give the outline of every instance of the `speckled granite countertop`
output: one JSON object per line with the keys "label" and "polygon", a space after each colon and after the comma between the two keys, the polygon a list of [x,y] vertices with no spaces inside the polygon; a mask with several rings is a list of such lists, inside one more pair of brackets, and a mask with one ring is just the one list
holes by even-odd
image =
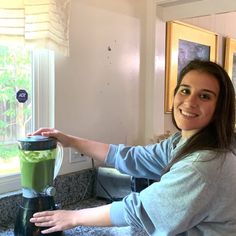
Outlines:
{"label": "speckled granite countertop", "polygon": [[[142,236],[147,236],[147,232],[146,234],[142,229],[133,228],[129,227],[88,227],[80,226],[73,229],[64,231],[63,235],[66,236],[82,235],[91,236]],[[103,200],[102,200],[91,198],[92,199],[84,200],[76,204],[71,205],[67,207],[64,208],[68,209],[78,209],[97,206],[106,204]],[[12,236],[14,235],[13,230],[13,226],[8,229],[4,229],[0,228],[0,236]]]}

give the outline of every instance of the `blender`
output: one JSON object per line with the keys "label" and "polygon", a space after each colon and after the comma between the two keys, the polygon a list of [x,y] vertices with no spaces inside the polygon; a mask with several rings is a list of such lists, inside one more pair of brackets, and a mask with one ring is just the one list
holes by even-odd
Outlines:
{"label": "blender", "polygon": [[[54,201],[55,189],[53,186],[53,182],[59,171],[63,160],[63,147],[57,142],[58,141],[54,138],[37,135],[23,138],[18,140],[21,176],[22,194],[22,202],[19,206],[19,210],[15,220],[14,235],[17,236],[34,236],[43,235],[40,231],[46,228],[36,226],[29,221],[34,213],[47,210],[55,210],[56,206]],[[47,235],[53,235],[57,236],[62,235],[62,232],[56,232]]]}

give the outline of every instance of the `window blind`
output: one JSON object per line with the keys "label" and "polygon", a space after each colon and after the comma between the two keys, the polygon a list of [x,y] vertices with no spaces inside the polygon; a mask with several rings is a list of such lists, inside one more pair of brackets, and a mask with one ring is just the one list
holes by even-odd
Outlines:
{"label": "window blind", "polygon": [[71,0],[0,0],[0,44],[17,44],[35,48],[47,48],[61,53],[67,56],[69,55],[69,28],[70,10]]}

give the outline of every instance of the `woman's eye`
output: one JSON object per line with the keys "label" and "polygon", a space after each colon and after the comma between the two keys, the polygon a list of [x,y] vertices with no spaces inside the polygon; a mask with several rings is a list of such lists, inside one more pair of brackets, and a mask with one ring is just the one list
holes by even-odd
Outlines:
{"label": "woman's eye", "polygon": [[201,94],[200,97],[201,99],[208,100],[211,98],[209,94]]}
{"label": "woman's eye", "polygon": [[184,95],[190,94],[190,90],[185,88],[183,89],[182,90],[181,88],[180,93]]}

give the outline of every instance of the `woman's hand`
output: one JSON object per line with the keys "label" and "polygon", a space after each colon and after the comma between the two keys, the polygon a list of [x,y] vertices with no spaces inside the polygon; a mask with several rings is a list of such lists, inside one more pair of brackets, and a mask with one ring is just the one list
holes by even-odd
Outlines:
{"label": "woman's hand", "polygon": [[30,222],[35,224],[38,227],[44,227],[49,228],[41,231],[42,234],[46,234],[58,231],[61,231],[79,226],[111,226],[110,215],[110,210],[111,204],[93,208],[89,208],[80,210],[59,210],[39,212],[34,214],[30,221]]}
{"label": "woman's hand", "polygon": [[53,137],[57,139],[62,145],[64,147],[69,147],[71,144],[71,136],[65,134],[60,131],[53,128],[41,128],[39,129],[34,132],[30,134],[27,135],[31,136],[36,135],[40,135],[48,137]]}
{"label": "woman's hand", "polygon": [[28,134],[29,136],[36,135],[42,135],[48,137],[53,137],[57,139],[62,145],[64,147],[70,147],[75,149],[89,157],[96,159],[96,160],[104,162],[106,156],[109,148],[109,145],[104,143],[94,141],[70,135],[65,134],[60,131],[53,128],[41,128],[36,131],[30,134]]}
{"label": "woman's hand", "polygon": [[35,223],[36,226],[41,227],[45,227],[49,229],[42,230],[41,233],[46,234],[58,231],[61,231],[72,228],[76,226],[76,222],[78,211],[68,210],[57,210],[53,211],[47,211],[35,213],[31,219],[30,220],[31,223]]}

